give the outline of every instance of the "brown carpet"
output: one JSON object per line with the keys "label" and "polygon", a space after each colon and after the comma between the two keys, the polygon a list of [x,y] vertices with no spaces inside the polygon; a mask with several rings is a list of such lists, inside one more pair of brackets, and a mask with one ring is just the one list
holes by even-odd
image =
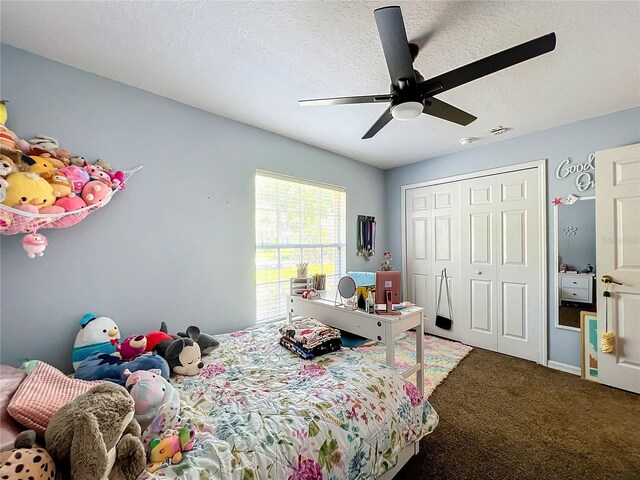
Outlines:
{"label": "brown carpet", "polygon": [[475,348],[433,393],[429,399],[440,416],[440,423],[434,432],[422,440],[420,454],[409,461],[396,478],[401,479],[581,479],[640,479],[640,396],[594,383],[526,361]]}

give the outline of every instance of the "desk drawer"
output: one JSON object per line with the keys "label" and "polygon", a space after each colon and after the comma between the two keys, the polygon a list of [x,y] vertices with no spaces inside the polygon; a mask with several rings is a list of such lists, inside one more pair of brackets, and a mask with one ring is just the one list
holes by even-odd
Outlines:
{"label": "desk drawer", "polygon": [[589,302],[589,290],[580,288],[570,288],[562,287],[561,292],[561,296],[562,300],[581,302]]}
{"label": "desk drawer", "polygon": [[342,311],[331,306],[327,306],[313,301],[291,298],[288,305],[290,313],[296,316],[301,316],[314,318],[330,326],[371,339],[386,342],[385,327],[385,323],[379,319],[374,315],[363,314],[345,309]]}
{"label": "desk drawer", "polygon": [[587,289],[591,288],[592,277],[582,277],[576,276],[564,277],[563,275],[561,282],[561,286],[573,289]]}

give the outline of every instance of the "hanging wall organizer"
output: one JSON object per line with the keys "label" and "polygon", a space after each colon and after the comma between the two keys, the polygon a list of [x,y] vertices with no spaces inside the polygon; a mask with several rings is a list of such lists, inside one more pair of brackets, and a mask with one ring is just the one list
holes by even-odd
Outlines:
{"label": "hanging wall organizer", "polygon": [[371,256],[375,255],[375,246],[376,226],[375,217],[362,215],[358,215],[358,242],[357,247],[358,249],[357,254],[363,257],[368,261]]}
{"label": "hanging wall organizer", "polygon": [[25,234],[21,243],[29,258],[42,256],[49,241],[38,231],[49,228],[65,228],[75,225],[92,213],[108,204],[116,193],[124,189],[127,182],[142,166],[126,171],[112,171],[111,165],[101,160],[91,164],[80,156],[72,156],[68,150],[61,147],[53,137],[39,136],[27,141],[18,138],[16,134],[3,125],[7,115],[5,101],[0,100],[0,234],[5,235]]}

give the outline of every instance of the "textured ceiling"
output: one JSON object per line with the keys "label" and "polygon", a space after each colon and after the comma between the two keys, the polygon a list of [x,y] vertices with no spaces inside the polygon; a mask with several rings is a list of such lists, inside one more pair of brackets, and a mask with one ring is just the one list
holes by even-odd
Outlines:
{"label": "textured ceiling", "polygon": [[[300,108],[296,100],[303,98],[388,93],[389,80],[372,11],[386,2],[372,2],[16,2],[3,0],[0,5],[1,41],[75,67],[386,169],[496,140],[486,132],[498,124],[512,129],[506,138],[640,105],[640,2],[400,2],[409,38],[429,38],[416,62],[417,69],[427,78],[555,30],[558,44],[554,52],[442,94],[440,98],[479,117],[466,128],[423,115],[409,122],[394,121],[371,140],[359,139],[385,108],[382,104]],[[478,137],[478,142],[463,148],[457,141],[462,137]]]}

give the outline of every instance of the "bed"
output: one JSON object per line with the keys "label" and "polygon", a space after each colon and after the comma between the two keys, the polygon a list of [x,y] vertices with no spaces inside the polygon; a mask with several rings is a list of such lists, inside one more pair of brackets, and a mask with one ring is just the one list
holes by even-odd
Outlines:
{"label": "bed", "polygon": [[180,393],[182,402],[181,417],[200,429],[194,449],[178,464],[162,468],[153,474],[143,473],[141,479],[179,478],[187,480],[213,479],[338,480],[392,478],[406,461],[418,451],[419,439],[433,431],[438,422],[437,414],[414,385],[385,365],[371,360],[356,352],[345,350],[309,360],[302,360],[278,344],[280,322],[218,336],[221,347],[203,359],[205,366],[199,376],[171,378]]}

